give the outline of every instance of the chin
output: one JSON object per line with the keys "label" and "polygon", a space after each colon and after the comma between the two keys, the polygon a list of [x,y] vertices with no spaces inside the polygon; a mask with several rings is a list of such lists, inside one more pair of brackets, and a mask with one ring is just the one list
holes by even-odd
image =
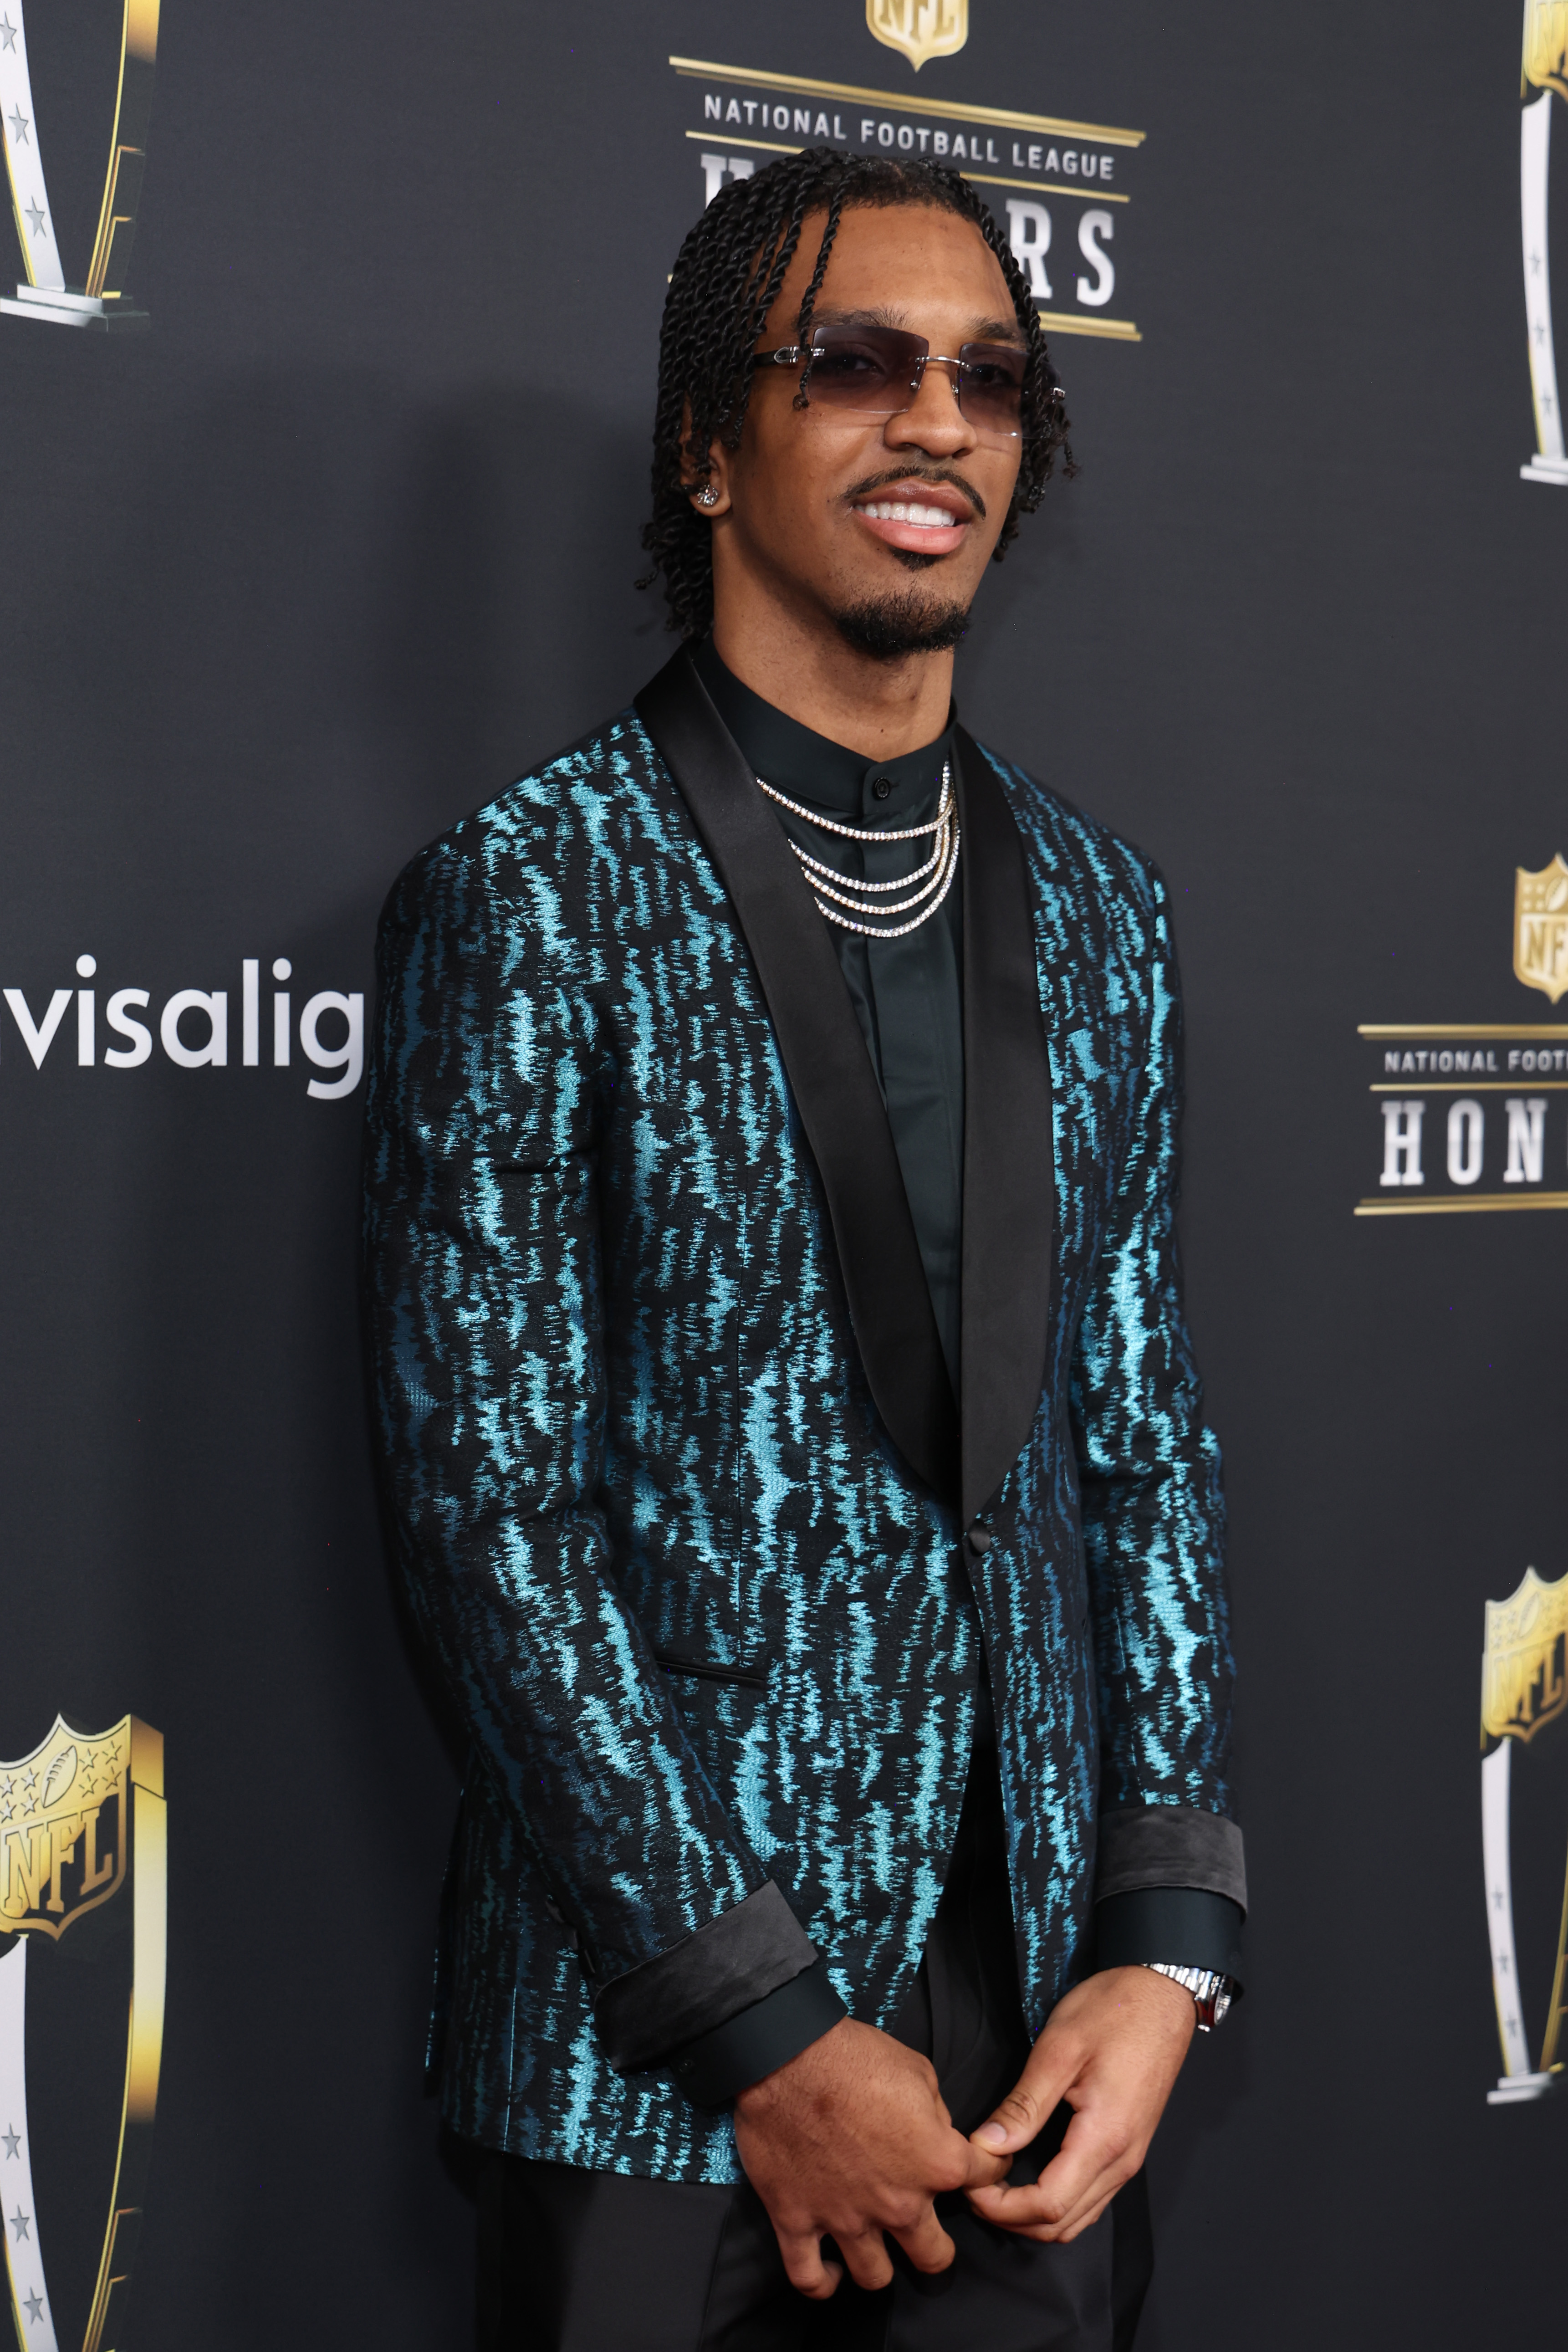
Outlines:
{"label": "chin", "polygon": [[[842,637],[858,651],[878,660],[894,662],[914,656],[950,651],[959,644],[968,629],[969,604],[909,590],[882,592],[836,610],[832,617]],[[937,559],[917,555],[904,559],[910,569],[923,569]]]}

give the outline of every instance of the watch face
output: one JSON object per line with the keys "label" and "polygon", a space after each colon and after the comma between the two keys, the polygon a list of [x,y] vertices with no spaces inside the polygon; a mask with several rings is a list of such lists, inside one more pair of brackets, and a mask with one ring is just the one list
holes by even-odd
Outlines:
{"label": "watch face", "polygon": [[1208,2031],[1221,2023],[1229,2011],[1232,1997],[1228,1979],[1215,1975],[1209,1978],[1203,1992],[1197,1996],[1200,2030]]}
{"label": "watch face", "polygon": [[1231,2005],[1235,1990],[1232,1979],[1220,1971],[1171,1963],[1143,1963],[1153,1970],[1182,1985],[1192,1995],[1197,2012],[1198,2030],[1207,2032],[1223,2021]]}

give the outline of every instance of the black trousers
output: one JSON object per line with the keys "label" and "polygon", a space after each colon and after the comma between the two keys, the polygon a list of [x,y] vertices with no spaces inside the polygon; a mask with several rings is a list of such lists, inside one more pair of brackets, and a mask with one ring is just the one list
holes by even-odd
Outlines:
{"label": "black trousers", "polygon": [[953,2266],[935,2279],[921,2277],[895,2249],[895,2283],[873,2294],[845,2280],[826,2303],[809,2302],[788,2284],[765,2210],[752,2189],[681,2185],[490,2154],[480,2169],[479,2345],[482,2352],[1130,2352],[1152,2264],[1145,2183],[1140,2173],[1096,2225],[1068,2246],[1039,2245],[996,2230],[972,2215],[961,2196],[938,2199],[938,2210],[958,2250]]}
{"label": "black trousers", "polygon": [[[922,2278],[894,2249],[895,2283],[873,2294],[845,2280],[826,2304],[812,2303],[789,2285],[765,2209],[750,2187],[706,2187],[604,2173],[487,2152],[480,2167],[479,2289],[480,2352],[1129,2352],[1153,2264],[1146,2187],[1142,2173],[1123,2189],[1100,2221],[1068,2246],[1043,2246],[997,2230],[973,2215],[961,2194],[938,2199],[938,2211],[958,2251],[953,2265],[938,2278]],[[916,1984],[892,2032],[931,2059],[956,2128],[971,2132],[1016,2083],[1030,2049],[1017,1985],[999,1780],[984,1717],[947,1879]],[[1068,2117],[1065,2107],[1011,2169],[1014,2183],[1031,2181],[1058,2146]]]}

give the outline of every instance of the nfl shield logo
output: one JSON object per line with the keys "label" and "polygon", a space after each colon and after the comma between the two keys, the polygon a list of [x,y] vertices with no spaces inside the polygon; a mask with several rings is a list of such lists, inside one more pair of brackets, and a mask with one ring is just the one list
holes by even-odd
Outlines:
{"label": "nfl shield logo", "polygon": [[[1568,1906],[1558,1905],[1559,1865],[1552,1855],[1544,1918],[1559,1922],[1539,2063],[1531,2066],[1527,2029],[1529,1978],[1545,1985],[1545,1969],[1531,1970],[1529,1952],[1521,1953],[1515,1922],[1516,1881],[1513,1849],[1515,1755],[1568,1711],[1568,1575],[1547,1584],[1531,1567],[1509,1600],[1486,1602],[1481,1706],[1482,1746],[1496,1740],[1481,1762],[1483,1854],[1495,2005],[1505,2073],[1486,2096],[1493,2106],[1532,2103],[1553,2091],[1563,2073],[1559,2055],[1568,2018]],[[1535,1890],[1527,1879],[1522,1892],[1541,1924],[1542,1905],[1529,1903]]]}
{"label": "nfl shield logo", "polygon": [[1536,872],[1516,868],[1514,968],[1517,978],[1527,986],[1543,992],[1554,1004],[1568,989],[1568,866],[1558,853],[1547,866]]}
{"label": "nfl shield logo", "polygon": [[141,2226],[160,2070],[164,2001],[166,1848],[162,1737],[130,1716],[104,1733],[76,1729],[62,1718],[27,1756],[0,1764],[0,2232],[5,2247],[0,2285],[17,2346],[37,2352],[127,2352],[126,2307]]}
{"label": "nfl shield logo", "polygon": [[1482,1725],[1486,1736],[1528,1742],[1568,1706],[1568,1577],[1548,1585],[1530,1568],[1516,1592],[1505,1602],[1486,1602],[1483,1665]]}
{"label": "nfl shield logo", "polygon": [[904,52],[917,71],[928,58],[954,53],[965,45],[968,36],[968,0],[866,0],[868,26],[876,40]]}

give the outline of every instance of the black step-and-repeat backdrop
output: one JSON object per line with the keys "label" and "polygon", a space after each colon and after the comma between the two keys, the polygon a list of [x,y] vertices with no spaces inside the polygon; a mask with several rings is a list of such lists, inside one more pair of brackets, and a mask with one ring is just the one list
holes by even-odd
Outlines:
{"label": "black step-and-repeat backdrop", "polygon": [[1194,2054],[1153,2161],[1163,2262],[1145,2335],[1152,2352],[1471,2342],[1558,2325],[1568,1773],[1563,1333],[1568,1311],[1568,824],[1561,746],[1568,499],[1550,267],[1568,268],[1568,9],[1510,0],[1410,12],[1052,0],[609,0],[569,9],[357,0],[226,12],[156,0],[6,0],[0,11],[0,121],[16,235],[0,220],[0,1284],[5,1330],[0,1427],[0,2293],[29,2352],[464,2344],[472,2208],[418,2080],[429,1950],[455,1790],[453,1752],[388,1596],[358,1372],[354,1245],[362,1049],[376,907],[400,863],[432,833],[626,700],[665,655],[659,606],[635,591],[659,303],[681,233],[720,185],[806,140],[946,158],[980,179],[1026,264],[1067,376],[1081,464],[987,586],[959,686],[969,723],[1159,856],[1178,904],[1191,1017],[1188,1277],[1232,1495],[1253,1978],[1237,2021]]}

